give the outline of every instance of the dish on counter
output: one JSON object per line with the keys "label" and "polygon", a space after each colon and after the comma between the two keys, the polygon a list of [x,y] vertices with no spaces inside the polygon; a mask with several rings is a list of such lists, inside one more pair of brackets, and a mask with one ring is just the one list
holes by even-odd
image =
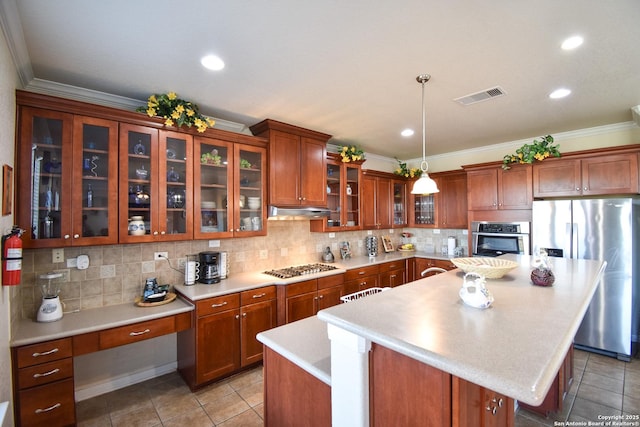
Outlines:
{"label": "dish on counter", "polygon": [[[142,296],[137,296],[134,302],[136,306],[143,307],[150,307],[162,305],[167,304],[171,302],[176,299],[177,295],[172,292],[167,292],[166,294],[162,293],[162,299],[155,301],[149,301],[149,298],[145,301]],[[156,294],[159,295],[161,294]]]}
{"label": "dish on counter", "polygon": [[489,279],[494,279],[501,278],[506,274],[518,266],[518,264],[514,261],[488,257],[468,257],[466,258],[452,258],[450,261],[455,265],[466,273],[472,272],[480,274]]}

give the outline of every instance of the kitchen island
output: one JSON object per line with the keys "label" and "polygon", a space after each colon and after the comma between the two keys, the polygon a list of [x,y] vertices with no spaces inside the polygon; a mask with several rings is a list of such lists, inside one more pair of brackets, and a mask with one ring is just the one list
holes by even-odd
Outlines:
{"label": "kitchen island", "polygon": [[[508,397],[507,403],[517,400],[532,405],[539,405],[544,399],[559,371],[605,267],[605,263],[598,261],[554,259],[555,285],[548,288],[532,286],[529,277],[532,258],[510,255],[520,266],[501,279],[487,280],[487,286],[496,299],[490,309],[482,310],[464,305],[458,295],[464,274],[457,270],[424,279],[355,301],[319,311],[317,319],[326,322],[330,346],[331,424],[354,426],[383,425],[386,416],[402,424],[403,412],[417,410],[436,423],[464,425],[469,410],[460,402],[473,387],[481,388],[489,395]],[[279,373],[270,371],[270,355],[288,356],[282,349],[293,346],[291,361],[310,375],[314,372],[308,367],[318,362],[305,360],[304,344],[288,341],[286,331],[280,330],[293,326],[287,325],[258,335],[269,351],[265,353],[265,425],[286,425],[287,420],[271,419],[269,384]],[[503,397],[495,397],[495,406],[489,405],[488,414],[497,413]],[[505,426],[513,422],[513,416],[506,416]],[[485,407],[474,408],[484,412]],[[281,395],[276,400],[286,400]]]}

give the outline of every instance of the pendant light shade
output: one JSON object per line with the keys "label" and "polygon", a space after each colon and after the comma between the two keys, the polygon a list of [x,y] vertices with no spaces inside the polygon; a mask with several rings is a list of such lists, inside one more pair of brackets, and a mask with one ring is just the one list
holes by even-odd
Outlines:
{"label": "pendant light shade", "polygon": [[425,83],[432,77],[428,74],[421,74],[415,79],[422,85],[422,153],[423,153],[421,165],[421,176],[414,184],[410,194],[426,195],[439,192],[436,182],[430,178],[427,172],[428,170],[428,164],[426,160],[426,147],[425,124],[425,100],[424,91]]}

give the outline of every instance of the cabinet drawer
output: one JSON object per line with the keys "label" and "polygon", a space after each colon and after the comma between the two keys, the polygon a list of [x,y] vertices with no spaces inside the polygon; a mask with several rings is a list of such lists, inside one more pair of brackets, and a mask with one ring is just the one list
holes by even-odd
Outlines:
{"label": "cabinet drawer", "polygon": [[272,300],[276,298],[276,287],[274,286],[265,287],[241,292],[240,297],[240,304],[243,306],[263,301]]}
{"label": "cabinet drawer", "polygon": [[374,287],[379,287],[379,275],[375,275],[371,276],[368,276],[353,280],[344,282],[344,286],[345,290],[345,294],[349,294],[367,289]]}
{"label": "cabinet drawer", "polygon": [[405,267],[405,260],[396,260],[398,261],[394,261],[385,263],[379,265],[379,272],[381,273],[393,270],[404,269]]}
{"label": "cabinet drawer", "polygon": [[157,319],[145,322],[141,322],[111,329],[100,332],[99,338],[101,350],[144,340],[175,332],[175,324],[173,316]]}
{"label": "cabinet drawer", "polygon": [[303,281],[286,286],[286,297],[288,298],[294,296],[317,291],[317,279],[313,279],[311,280]]}
{"label": "cabinet drawer", "polygon": [[18,392],[19,398],[20,425],[33,427],[42,426],[46,427],[75,425],[75,412],[74,389],[73,379],[64,380]]}
{"label": "cabinet drawer", "polygon": [[200,317],[236,308],[240,307],[240,296],[237,292],[233,294],[225,295],[218,297],[210,298],[196,302],[196,309],[197,317]]}
{"label": "cabinet drawer", "polygon": [[73,358],[66,358],[64,359],[23,368],[19,369],[18,376],[18,388],[23,389],[46,384],[67,378],[71,378],[73,375]]}
{"label": "cabinet drawer", "polygon": [[344,282],[344,274],[338,274],[334,275],[323,277],[317,279],[317,289],[323,289],[330,288],[336,286],[342,285]]}
{"label": "cabinet drawer", "polygon": [[348,281],[367,276],[379,274],[379,268],[377,264],[372,266],[363,267],[361,268],[348,270],[345,274],[344,281]]}
{"label": "cabinet drawer", "polygon": [[17,359],[17,364],[18,368],[21,368],[33,365],[65,358],[72,357],[72,342],[71,338],[63,338],[65,339],[54,340],[36,344],[20,347],[16,349]]}

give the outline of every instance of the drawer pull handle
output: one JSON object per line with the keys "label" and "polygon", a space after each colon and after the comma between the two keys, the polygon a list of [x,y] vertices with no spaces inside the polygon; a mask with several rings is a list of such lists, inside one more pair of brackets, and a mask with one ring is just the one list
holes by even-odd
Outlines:
{"label": "drawer pull handle", "polygon": [[221,307],[227,305],[228,303],[229,302],[225,301],[219,304],[212,304],[211,307],[214,308]]}
{"label": "drawer pull handle", "polygon": [[44,373],[37,373],[33,375],[34,378],[38,378],[48,376],[59,372],[61,370],[58,368],[56,368],[52,370]]}
{"label": "drawer pull handle", "polygon": [[35,413],[38,414],[51,411],[60,407],[61,407],[61,403],[57,403],[45,409],[40,409],[40,408],[35,410]]}
{"label": "drawer pull handle", "polygon": [[266,294],[267,293],[263,293],[259,294],[256,294],[251,297],[255,299],[257,298],[261,298],[265,296]]}
{"label": "drawer pull handle", "polygon": [[357,274],[361,275],[365,274],[365,271],[361,271]]}
{"label": "drawer pull handle", "polygon": [[132,336],[137,336],[145,334],[151,332],[148,328],[143,331],[139,332],[130,332],[129,335]]}
{"label": "drawer pull handle", "polygon": [[58,352],[59,350],[58,348],[54,348],[54,349],[44,352],[37,352],[32,354],[32,357],[36,357],[45,356]]}

